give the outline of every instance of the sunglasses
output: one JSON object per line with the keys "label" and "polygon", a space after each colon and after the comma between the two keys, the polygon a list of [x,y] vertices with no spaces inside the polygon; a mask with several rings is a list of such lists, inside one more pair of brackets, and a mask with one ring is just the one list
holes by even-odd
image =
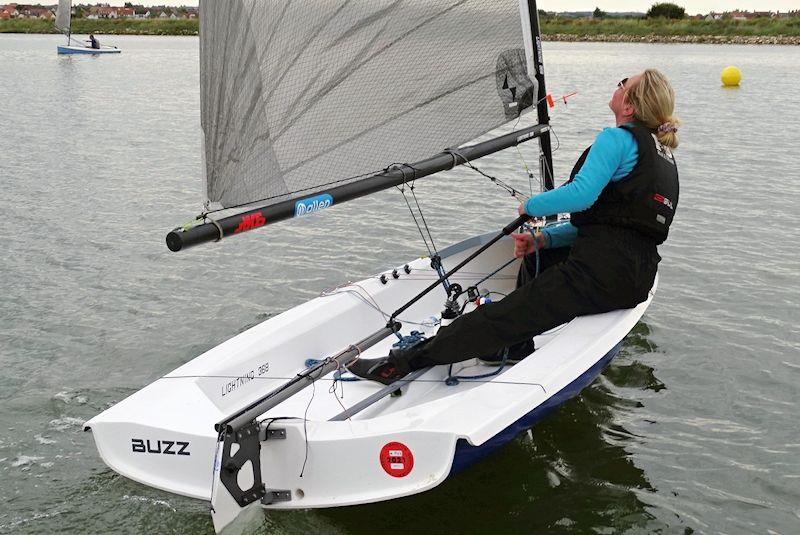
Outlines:
{"label": "sunglasses", "polygon": [[618,82],[617,87],[622,88],[626,87],[625,86],[625,84],[628,80],[627,76],[626,78],[624,78],[620,81]]}

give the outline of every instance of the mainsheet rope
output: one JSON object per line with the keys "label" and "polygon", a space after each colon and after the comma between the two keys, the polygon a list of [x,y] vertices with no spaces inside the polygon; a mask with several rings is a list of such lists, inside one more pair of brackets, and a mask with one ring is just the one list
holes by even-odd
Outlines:
{"label": "mainsheet rope", "polygon": [[[409,164],[393,164],[386,169],[394,168],[401,171],[403,179],[402,187],[395,186],[400,191],[404,198],[414,221],[427,248],[431,262],[431,266],[435,269],[442,281],[445,291],[449,296],[450,290],[450,284],[443,266],[440,257],[421,207],[414,191],[414,183],[416,179],[416,168]],[[413,173],[411,183],[409,187],[413,197],[422,221],[431,244],[429,248],[425,236],[405,193],[405,188],[407,183],[405,167],[412,169]],[[402,343],[403,337],[396,331],[397,336]]]}

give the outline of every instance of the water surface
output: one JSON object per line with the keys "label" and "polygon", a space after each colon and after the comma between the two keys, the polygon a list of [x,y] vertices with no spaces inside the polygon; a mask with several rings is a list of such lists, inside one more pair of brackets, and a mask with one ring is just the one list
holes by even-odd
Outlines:
{"label": "water surface", "polygon": [[[613,122],[606,104],[619,79],[651,65],[668,74],[677,90],[682,144],[676,152],[681,174],[681,204],[670,240],[662,248],[661,284],[655,300],[614,361],[594,384],[534,429],[482,463],[429,492],[393,502],[331,510],[272,513],[248,526],[253,533],[358,533],[423,531],[520,533],[800,533],[800,435],[796,410],[800,377],[800,259],[795,222],[800,188],[794,133],[800,123],[800,98],[796,88],[799,47],[693,45],[545,43],[548,86],[555,95],[578,91],[578,95],[551,113],[560,146],[554,157],[559,183],[599,129]],[[0,280],[0,532],[194,533],[212,530],[206,504],[147,488],[118,476],[103,464],[82,422],[160,376],[245,328],[313,297],[325,288],[364,277],[427,253],[398,191],[389,191],[224,242],[173,254],[164,245],[165,232],[200,212],[200,147],[197,38],[114,37],[124,53],[115,57],[57,57],[57,36],[0,35],[0,179],[3,184]],[[439,246],[501,227],[515,217],[515,201],[483,177],[460,168],[417,183],[417,193]],[[519,153],[510,151],[481,160],[479,166],[522,189],[528,185]],[[721,89],[718,72],[732,62],[745,73],[741,89]],[[526,146],[520,152],[529,165],[536,161],[536,147]]]}

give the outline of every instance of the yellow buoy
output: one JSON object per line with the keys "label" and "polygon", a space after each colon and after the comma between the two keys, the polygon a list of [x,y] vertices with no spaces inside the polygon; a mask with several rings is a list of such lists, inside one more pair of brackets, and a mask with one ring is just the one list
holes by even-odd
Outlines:
{"label": "yellow buoy", "polygon": [[730,87],[739,85],[741,80],[741,73],[740,69],[734,66],[728,66],[722,70],[721,76],[721,80],[724,86]]}

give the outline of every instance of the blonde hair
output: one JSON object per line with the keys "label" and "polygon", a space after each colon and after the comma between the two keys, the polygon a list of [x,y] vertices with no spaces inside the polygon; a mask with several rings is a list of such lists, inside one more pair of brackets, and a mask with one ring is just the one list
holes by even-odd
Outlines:
{"label": "blonde hair", "polygon": [[654,69],[647,69],[642,74],[638,81],[626,90],[624,99],[635,108],[634,118],[649,128],[656,130],[656,135],[660,143],[673,149],[678,146],[677,128],[680,124],[679,119],[674,116],[675,95],[670,83],[662,73]]}

